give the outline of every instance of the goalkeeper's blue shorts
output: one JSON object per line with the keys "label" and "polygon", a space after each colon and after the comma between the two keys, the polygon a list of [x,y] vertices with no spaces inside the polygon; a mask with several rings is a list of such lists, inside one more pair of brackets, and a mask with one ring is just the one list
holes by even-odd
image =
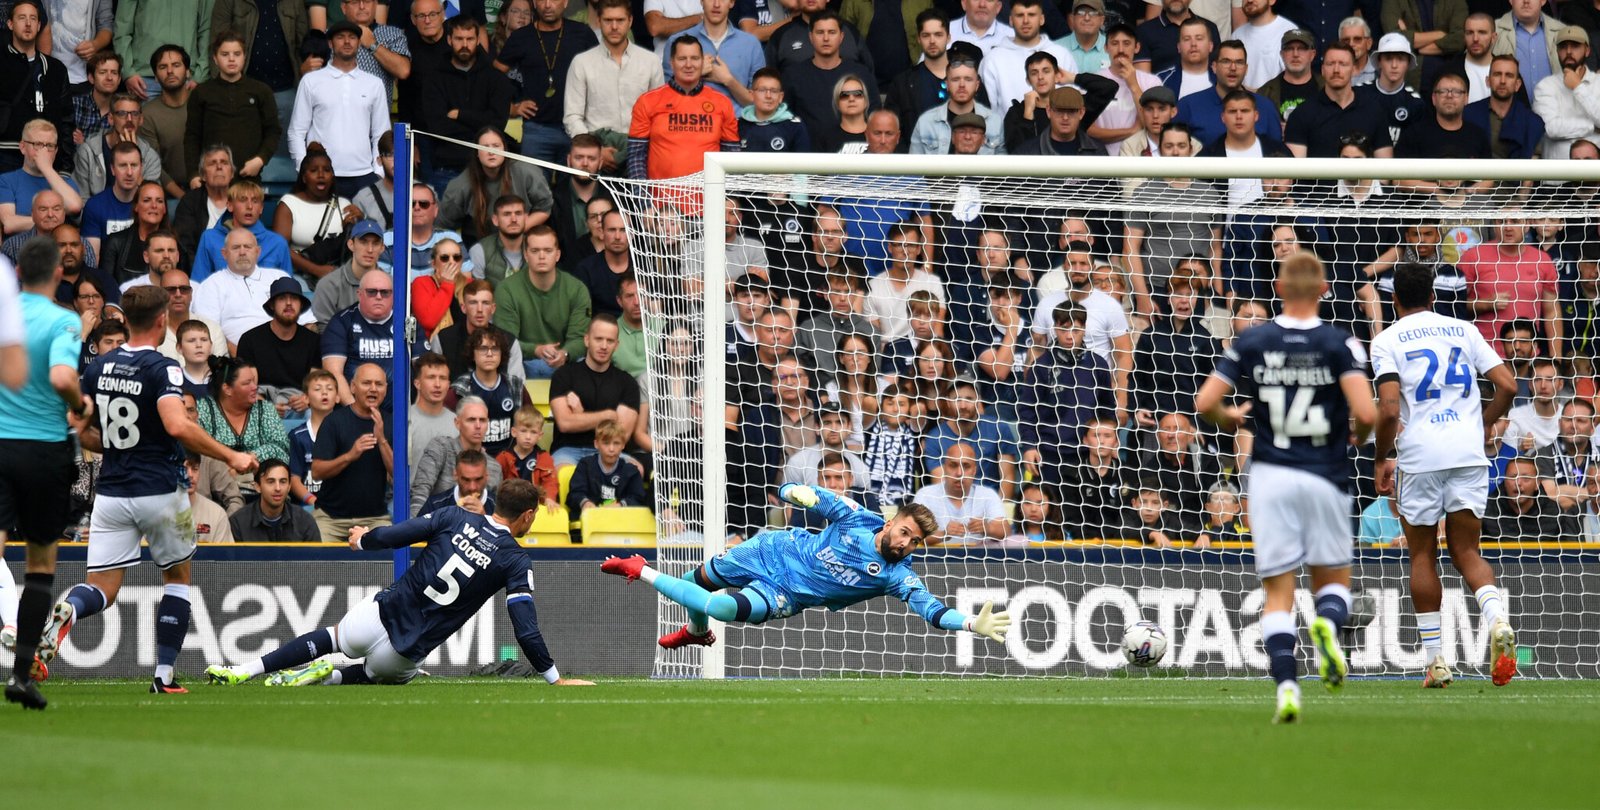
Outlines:
{"label": "goalkeeper's blue shorts", "polygon": [[[740,588],[752,604],[752,614],[749,621],[755,623],[776,618],[786,618],[796,612],[795,598],[778,583],[782,571],[773,571],[766,561],[766,554],[781,552],[764,544],[789,544],[789,529],[764,532],[724,552],[708,562],[706,568],[720,584]],[[766,609],[762,616],[763,605]]]}

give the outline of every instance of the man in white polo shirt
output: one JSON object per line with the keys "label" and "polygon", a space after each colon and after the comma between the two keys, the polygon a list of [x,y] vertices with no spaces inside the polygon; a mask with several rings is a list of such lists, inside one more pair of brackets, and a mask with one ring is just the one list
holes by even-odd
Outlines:
{"label": "man in white polo shirt", "polygon": [[961,5],[966,14],[953,22],[950,27],[950,41],[966,41],[980,48],[986,56],[995,48],[1012,41],[1015,31],[1008,25],[997,20],[1001,4],[1000,0],[962,0]]}
{"label": "man in white polo shirt", "polygon": [[388,97],[383,80],[358,67],[357,54],[360,49],[361,29],[350,21],[340,21],[329,28],[331,58],[324,68],[308,73],[301,79],[287,133],[290,154],[297,167],[304,158],[310,142],[318,142],[326,149],[333,165],[337,194],[350,198],[380,179],[377,141],[390,127]]}
{"label": "man in white polo shirt", "polygon": [[[254,236],[248,229],[238,228],[228,234],[223,248],[229,271],[214,273],[195,288],[191,310],[197,315],[213,320],[221,325],[228,344],[229,354],[236,354],[239,338],[248,330],[271,319],[262,306],[269,300],[272,282],[289,276],[281,269],[258,267],[259,248]],[[301,315],[300,324],[315,324],[315,317],[308,311]]]}

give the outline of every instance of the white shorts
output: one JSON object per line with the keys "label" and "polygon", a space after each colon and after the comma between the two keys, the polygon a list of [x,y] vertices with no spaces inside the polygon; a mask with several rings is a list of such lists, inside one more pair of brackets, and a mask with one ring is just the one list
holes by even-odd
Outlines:
{"label": "white shorts", "polygon": [[96,496],[92,508],[86,570],[93,572],[131,567],[139,563],[141,538],[148,542],[152,559],[158,568],[165,570],[189,560],[195,554],[196,532],[188,493],[180,489],[171,494],[134,497]]}
{"label": "white shorts", "polygon": [[351,609],[337,624],[337,645],[346,656],[362,659],[366,675],[378,684],[405,684],[419,673],[419,664],[396,652],[381,620],[379,606],[375,598],[369,598]]}
{"label": "white shorts", "polygon": [[1322,567],[1343,567],[1352,564],[1352,498],[1326,478],[1298,469],[1256,462],[1252,465],[1248,488],[1248,510],[1258,573],[1263,579],[1296,570],[1303,564]]}
{"label": "white shorts", "polygon": [[1489,489],[1489,472],[1487,467],[1475,466],[1414,473],[1397,473],[1397,488],[1399,512],[1407,524],[1414,526],[1432,526],[1438,524],[1449,513],[1468,510],[1481,519],[1486,509]]}

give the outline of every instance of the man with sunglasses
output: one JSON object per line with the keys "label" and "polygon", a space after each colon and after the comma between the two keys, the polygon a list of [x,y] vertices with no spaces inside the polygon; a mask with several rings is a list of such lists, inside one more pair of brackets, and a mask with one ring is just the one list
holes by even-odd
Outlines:
{"label": "man with sunglasses", "polygon": [[[321,337],[322,366],[337,377],[340,404],[351,405],[355,400],[353,382],[356,369],[365,364],[376,364],[384,369],[385,379],[389,377],[395,350],[392,319],[394,314],[394,282],[385,271],[375,269],[367,272],[361,277],[358,303],[338,313],[326,326]],[[392,390],[387,384],[381,406],[388,412]]]}
{"label": "man with sunglasses", "polygon": [[950,150],[954,121],[961,116],[973,114],[981,117],[984,122],[985,138],[979,154],[1004,153],[1003,118],[988,107],[977,103],[975,98],[980,82],[977,68],[969,62],[963,61],[949,65],[946,81],[949,89],[949,98],[946,103],[929,109],[918,118],[912,132],[910,150],[912,154],[947,154]]}
{"label": "man with sunglasses", "polygon": [[211,340],[213,355],[228,355],[227,339],[219,324],[210,319],[193,314],[191,308],[194,287],[188,274],[181,269],[175,267],[166,270],[162,273],[160,284],[168,295],[168,330],[157,350],[162,354],[182,364],[183,360],[179,347],[177,332],[180,325],[189,320],[198,320],[207,326]]}
{"label": "man with sunglasses", "polygon": [[384,252],[385,235],[380,225],[374,220],[361,220],[353,226],[348,242],[351,253],[350,259],[317,282],[311,310],[317,325],[324,326],[338,313],[358,303],[361,279],[371,270],[380,269],[380,258]]}
{"label": "man with sunglasses", "polygon": [[[405,284],[431,273],[431,255],[434,246],[443,239],[451,239],[464,244],[465,240],[454,230],[435,227],[440,211],[438,197],[433,188],[425,183],[417,182],[412,186],[412,209],[410,215],[410,241],[411,257],[410,272]],[[384,251],[379,260],[379,266],[386,271],[393,272],[394,259],[395,229],[383,233]],[[470,262],[462,269],[471,274],[475,271]],[[354,303],[353,297],[349,303]]]}

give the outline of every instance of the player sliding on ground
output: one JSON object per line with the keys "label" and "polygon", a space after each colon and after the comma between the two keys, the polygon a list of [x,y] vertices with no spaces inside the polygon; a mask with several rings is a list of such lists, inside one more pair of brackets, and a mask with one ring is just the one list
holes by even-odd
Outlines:
{"label": "player sliding on ground", "polygon": [[[1518,387],[1513,373],[1472,324],[1433,313],[1434,270],[1420,264],[1402,264],[1393,271],[1396,322],[1372,341],[1373,369],[1378,383],[1379,421],[1376,433],[1377,492],[1396,498],[1411,560],[1411,594],[1427,663],[1423,687],[1446,688],[1454,678],[1442,652],[1440,611],[1443,589],[1438,571],[1437,528],[1442,518],[1451,562],[1475,594],[1484,622],[1490,626],[1493,684],[1503,687],[1516,673],[1516,641],[1492,567],[1479,554],[1479,538],[1489,490],[1489,462],[1484,450],[1486,432],[1509,410]],[[1494,398],[1483,409],[1476,380],[1481,374],[1495,385]],[[1397,459],[1389,458],[1401,426]]]}
{"label": "player sliding on ground", "polygon": [[[1256,565],[1266,593],[1260,627],[1277,691],[1275,722],[1294,722],[1301,712],[1295,648],[1294,592],[1298,570],[1304,564],[1310,568],[1317,616],[1309,627],[1322,681],[1331,692],[1340,689],[1348,668],[1337,635],[1349,617],[1352,550],[1349,444],[1354,420],[1354,440],[1364,441],[1377,418],[1360,343],[1348,333],[1318,320],[1319,301],[1327,288],[1322,261],[1302,251],[1284,259],[1276,283],[1283,311],[1274,321],[1241,332],[1197,394],[1196,410],[1224,430],[1232,431],[1247,423],[1255,434],[1248,486],[1249,520],[1255,540]],[[1236,387],[1245,404],[1228,407],[1223,400]]]}
{"label": "player sliding on ground", "polygon": [[[234,667],[211,665],[205,672],[214,683],[237,685],[270,671],[266,685],[301,686],[313,684],[405,684],[419,673],[420,662],[471,619],[490,598],[503,589],[507,594],[507,606],[518,642],[532,667],[553,685],[590,686],[592,682],[561,677],[542,637],[532,597],[533,583],[531,561],[514,539],[529,530],[543,497],[533,484],[515,478],[502,484],[496,493],[494,515],[484,516],[451,506],[390,527],[352,529],[348,540],[352,550],[395,549],[426,541],[426,547],[401,578],[386,589],[352,608],[336,625],[308,633],[255,660]],[[337,651],[364,661],[338,670],[323,657]]]}
{"label": "player sliding on ground", "polygon": [[[780,498],[829,520],[830,526],[818,533],[796,528],[764,532],[685,574],[680,580],[649,567],[642,555],[604,560],[601,571],[634,580],[641,579],[688,610],[690,624],[658,640],[665,649],[715,643],[707,618],[756,624],[788,617],[810,607],[823,606],[835,611],[886,594],[900,599],[932,625],[951,631],[967,630],[1003,643],[1012,620],[1007,612],[992,612],[992,603],[986,603],[975,618],[947,607],[930,594],[906,560],[914,549],[939,529],[931,511],[918,504],[904,505],[891,521],[827,490],[789,483],[780,489]],[[712,592],[728,588],[741,589],[730,594]]]}

